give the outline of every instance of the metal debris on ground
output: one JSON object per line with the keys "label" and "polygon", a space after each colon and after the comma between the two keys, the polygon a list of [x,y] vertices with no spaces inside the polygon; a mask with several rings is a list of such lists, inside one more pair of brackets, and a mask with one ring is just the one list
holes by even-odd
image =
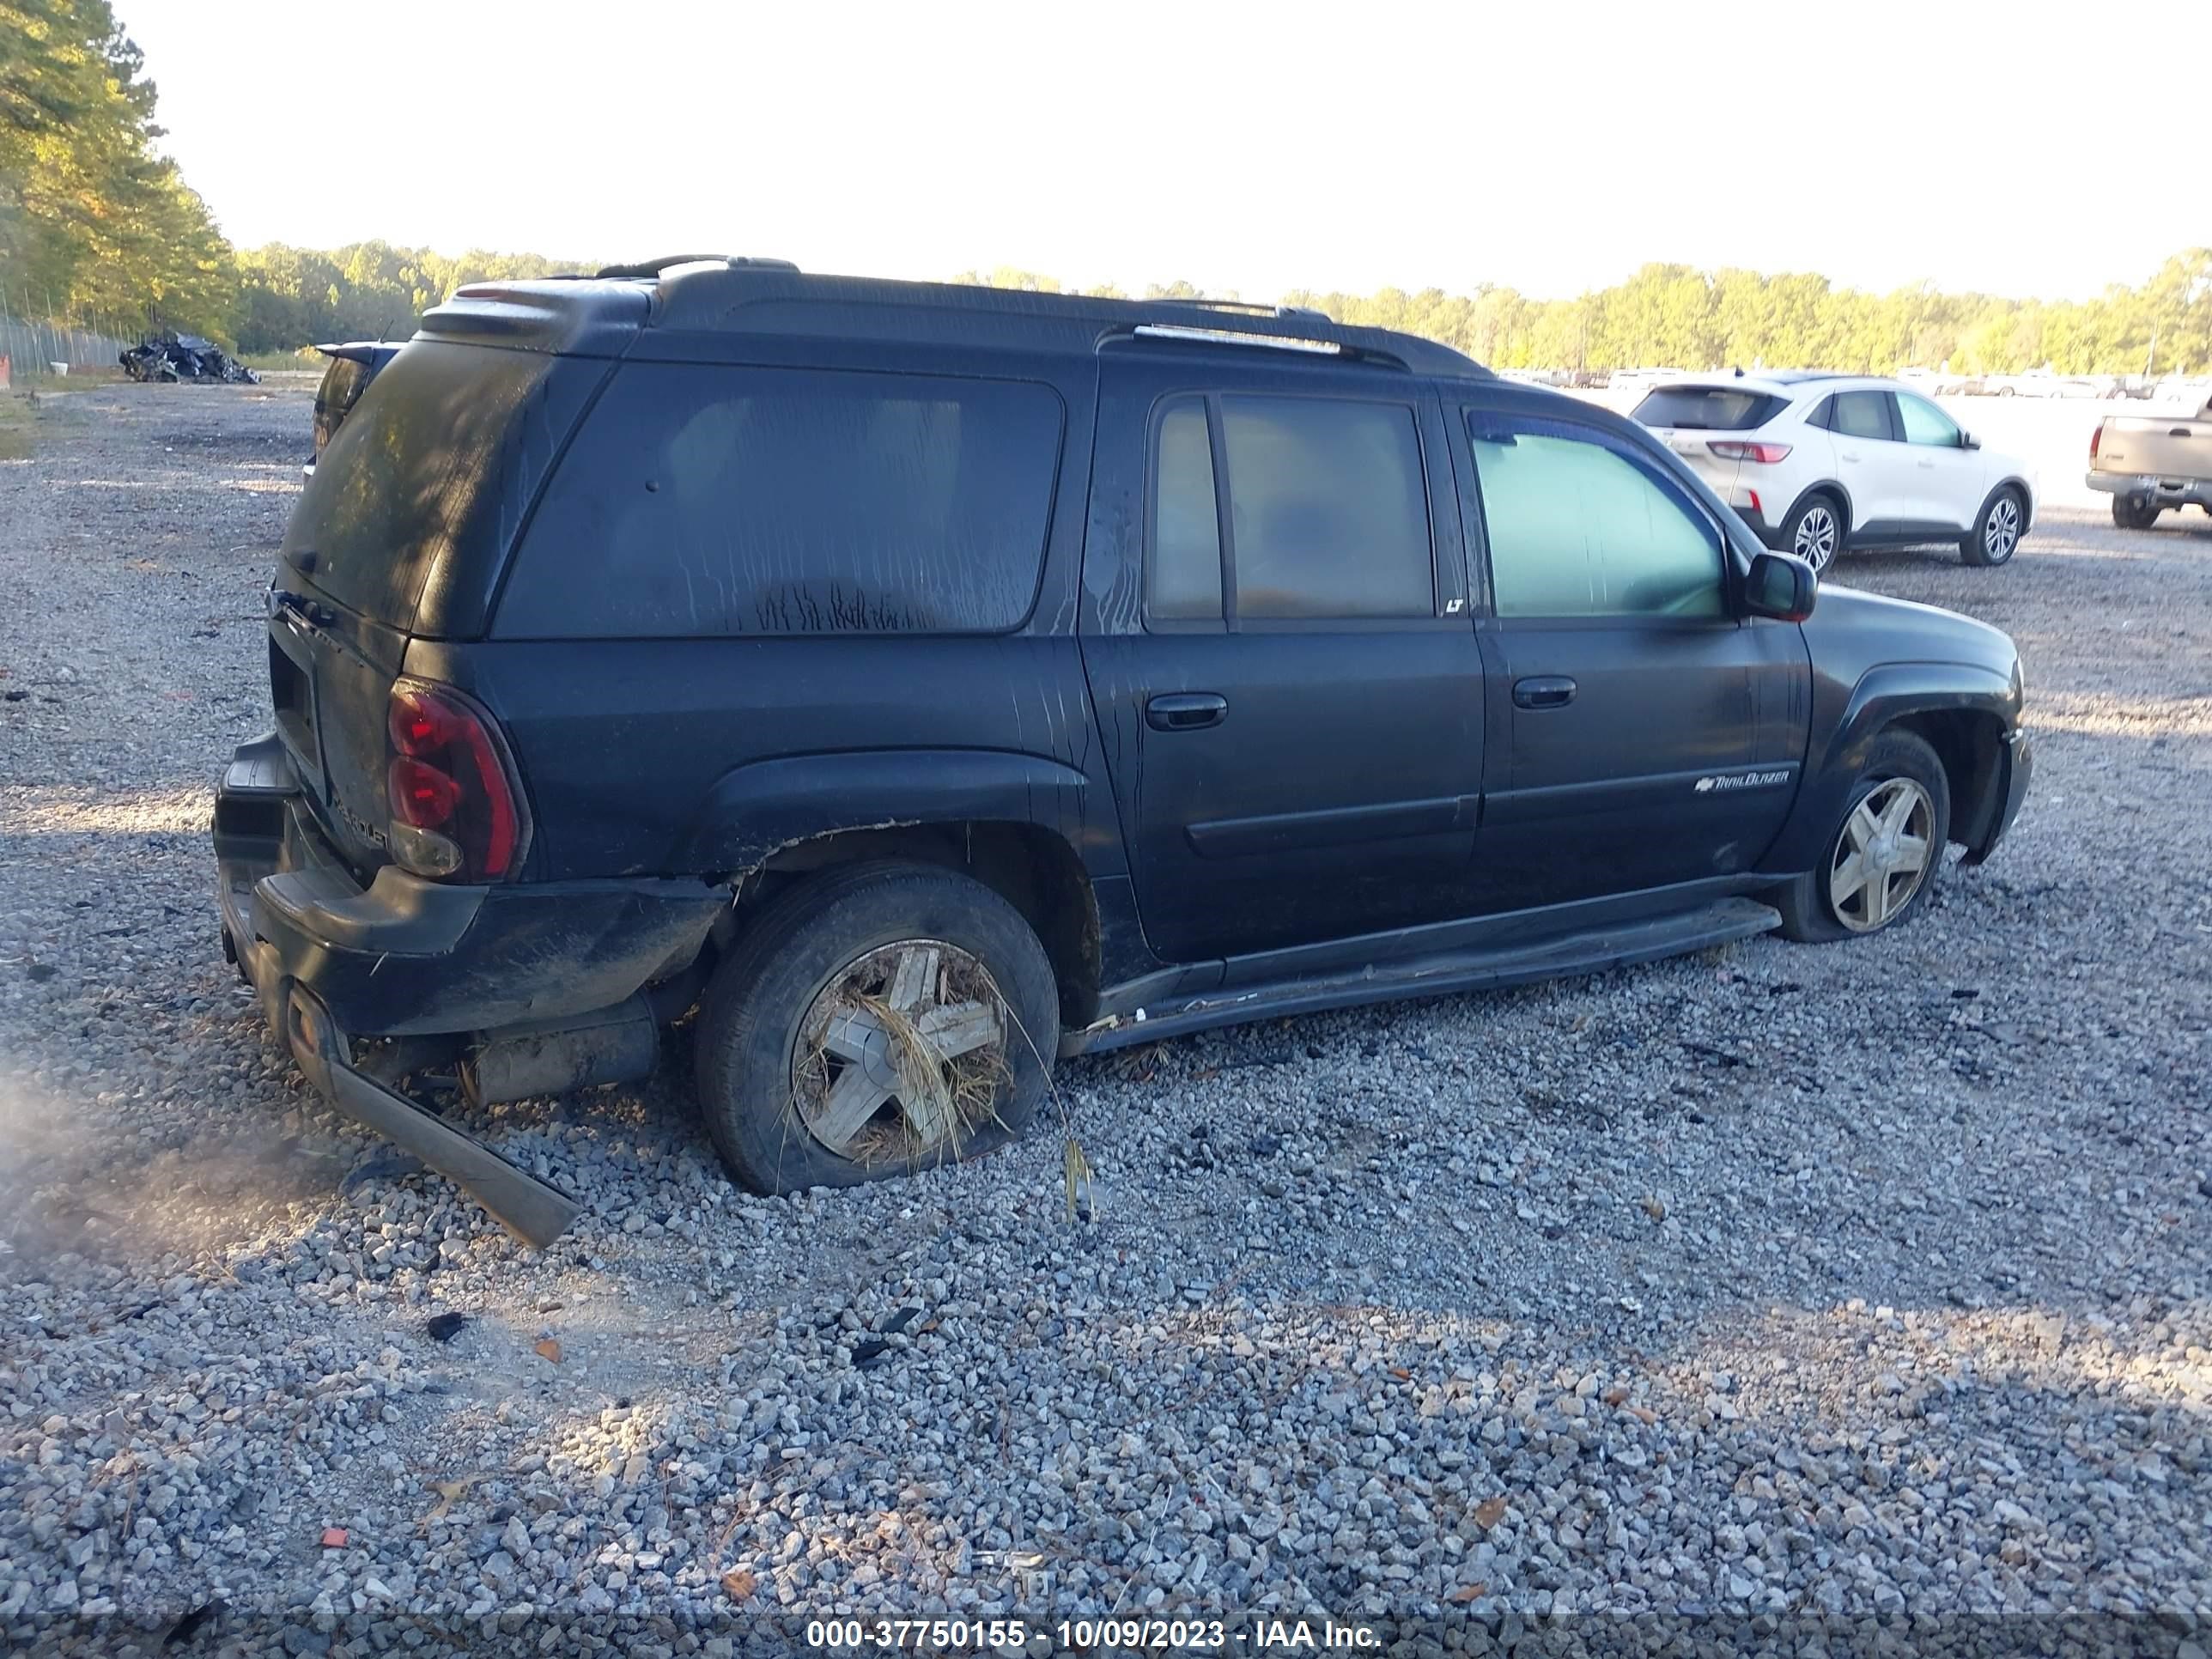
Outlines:
{"label": "metal debris on ground", "polygon": [[140,345],[120,352],[118,362],[132,380],[144,382],[210,381],[224,383],[258,384],[258,375],[204,337],[168,331],[158,336],[148,336]]}

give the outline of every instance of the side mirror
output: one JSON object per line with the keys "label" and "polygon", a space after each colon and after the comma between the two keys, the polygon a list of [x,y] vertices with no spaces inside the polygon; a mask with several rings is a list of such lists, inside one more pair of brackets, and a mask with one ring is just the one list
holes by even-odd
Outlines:
{"label": "side mirror", "polygon": [[1966,450],[1978,450],[1981,447],[1978,439],[1970,433],[1961,430],[1959,439],[1959,447]]}
{"label": "side mirror", "polygon": [[1816,602],[1818,579],[1812,567],[1796,556],[1765,550],[1753,558],[1744,586],[1746,608],[1752,615],[1794,623],[1801,623],[1812,614]]}

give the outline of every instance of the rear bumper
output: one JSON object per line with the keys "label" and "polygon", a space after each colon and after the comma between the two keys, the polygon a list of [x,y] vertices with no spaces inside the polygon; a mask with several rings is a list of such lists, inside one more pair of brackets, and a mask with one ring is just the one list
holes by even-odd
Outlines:
{"label": "rear bumper", "polygon": [[328,847],[304,805],[288,757],[273,734],[239,750],[217,788],[213,832],[225,946],[260,993],[272,1027],[281,1031],[286,988],[304,986],[343,1031],[359,1036],[460,1033],[590,1013],[612,1006],[690,961],[728,895],[697,881],[645,879],[457,886],[426,881],[388,865],[365,888]]}
{"label": "rear bumper", "polygon": [[268,1024],[316,1090],[337,1109],[410,1151],[471,1192],[520,1237],[542,1249],[559,1237],[580,1212],[576,1200],[399,1092],[356,1061],[354,1038],[470,1032],[592,1013],[623,1001],[648,982],[687,965],[727,897],[705,884],[650,880],[443,888],[387,866],[364,888],[335,857],[305,808],[288,755],[274,734],[238,750],[218,787],[213,826],[224,950],[254,988]]}
{"label": "rear bumper", "polygon": [[2130,498],[2164,508],[2196,505],[2212,512],[2212,479],[2172,477],[2091,471],[2084,479],[2089,489]]}
{"label": "rear bumper", "polygon": [[1752,506],[1747,501],[1741,504],[1731,503],[1734,511],[1762,544],[1772,550],[1787,550],[1783,545],[1780,526],[1770,522],[1759,507]]}

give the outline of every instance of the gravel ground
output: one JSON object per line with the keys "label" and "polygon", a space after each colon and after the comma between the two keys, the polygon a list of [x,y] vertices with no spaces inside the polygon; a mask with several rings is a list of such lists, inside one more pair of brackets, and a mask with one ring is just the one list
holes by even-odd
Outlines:
{"label": "gravel ground", "polygon": [[2212,1143],[2206,1109],[2212,904],[2212,520],[2142,535],[2055,514],[1999,573],[1935,552],[1851,557],[1850,580],[1991,619],[2022,644],[2039,750],[2037,787],[2009,843],[1899,933],[1828,949],[1771,941],[1534,989],[1275,1023],[1066,1066],[1063,1103],[1104,1191],[1097,1221],[1066,1219],[1059,1139],[876,1189],[763,1201],[724,1181],[680,1082],[483,1111],[476,1127],[581,1194],[588,1213],[551,1251],[523,1249],[441,1180],[412,1172],[306,1095],[216,951],[206,823],[211,779],[231,746],[266,727],[262,589],[306,449],[307,398],[295,390],[122,386],[47,401],[33,459],[0,464],[0,1632],[51,1651],[152,1652],[181,1618],[248,1650],[586,1650],[611,1632],[634,1653],[726,1652],[777,1612],[1048,1616],[1251,1612],[1430,1620],[1452,1639],[1566,1617],[2084,1619],[2185,1659],[2212,1648]]}

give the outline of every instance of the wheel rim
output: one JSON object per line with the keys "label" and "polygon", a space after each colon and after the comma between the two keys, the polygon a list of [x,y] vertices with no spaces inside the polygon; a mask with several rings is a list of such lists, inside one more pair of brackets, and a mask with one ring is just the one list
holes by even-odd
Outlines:
{"label": "wheel rim", "polygon": [[1008,1079],[1006,1003],[991,974],[973,954],[939,939],[911,939],[871,949],[831,975],[809,1005],[794,1039],[791,1071],[793,1113],[807,1134],[829,1152],[860,1164],[956,1157],[970,1134],[994,1116]]}
{"label": "wheel rim", "polygon": [[2016,503],[2008,495],[2000,498],[1992,507],[1984,531],[1984,550],[1994,561],[2002,562],[2010,556],[2019,539],[2021,514]]}
{"label": "wheel rim", "polygon": [[1808,509],[1800,520],[1793,540],[1793,552],[1817,571],[1824,568],[1836,551],[1840,530],[1834,514],[1824,506],[1815,506]]}
{"label": "wheel rim", "polygon": [[1860,801],[1847,817],[1832,853],[1827,884],[1831,908],[1839,923],[1854,933],[1867,933],[1882,927],[1909,905],[1923,884],[1934,860],[1932,798],[1912,779],[1899,777],[1885,780]]}

